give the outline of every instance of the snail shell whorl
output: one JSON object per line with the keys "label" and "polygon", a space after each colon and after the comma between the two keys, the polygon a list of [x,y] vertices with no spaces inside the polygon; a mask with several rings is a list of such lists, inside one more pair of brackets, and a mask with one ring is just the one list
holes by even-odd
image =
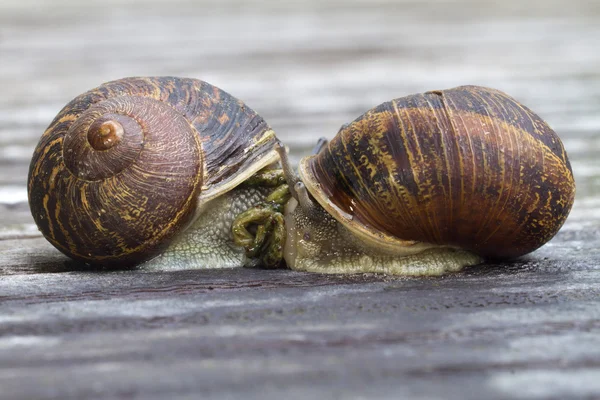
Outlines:
{"label": "snail shell whorl", "polygon": [[472,86],[467,86],[409,96],[384,103],[369,111],[341,130],[319,155],[302,160],[301,173],[307,186],[323,206],[333,211],[339,219],[348,214],[346,222],[355,230],[374,237],[380,232],[384,235],[404,240],[458,246],[486,257],[514,257],[533,251],[554,236],[564,222],[573,204],[575,189],[572,171],[563,146],[555,132],[534,113],[505,94],[496,90]]}
{"label": "snail shell whorl", "polygon": [[252,110],[225,92],[202,81],[181,78],[162,77],[158,78],[129,78],[107,83],[77,97],[62,110],[43,135],[35,152],[30,166],[28,186],[31,211],[39,228],[50,242],[70,257],[92,263],[133,264],[149,259],[168,244],[169,240],[188,224],[196,209],[200,194],[209,193],[213,196],[228,190],[240,171],[259,168],[263,158],[270,158],[275,138],[267,124]]}

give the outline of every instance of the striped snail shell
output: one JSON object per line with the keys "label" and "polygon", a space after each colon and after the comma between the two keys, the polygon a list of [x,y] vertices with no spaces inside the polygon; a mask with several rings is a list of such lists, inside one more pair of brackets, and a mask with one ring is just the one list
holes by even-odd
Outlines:
{"label": "striped snail shell", "polygon": [[96,264],[122,265],[139,263],[153,257],[189,222],[200,204],[227,191],[258,170],[275,161],[278,155],[273,150],[275,138],[274,133],[263,119],[240,101],[218,88],[199,80],[170,77],[134,77],[109,82],[78,96],[64,107],[43,134],[33,155],[28,176],[28,192],[31,211],[40,231],[59,250],[74,259]]}
{"label": "striped snail shell", "polygon": [[473,86],[463,86],[452,89],[413,95],[383,103],[343,127],[334,139],[319,154],[303,159],[300,166],[300,177],[311,194],[321,206],[363,240],[385,244],[418,242],[460,247],[487,258],[513,258],[535,250],[553,237],[564,223],[574,201],[575,187],[573,175],[567,155],[558,136],[541,118],[509,96],[497,90]]}

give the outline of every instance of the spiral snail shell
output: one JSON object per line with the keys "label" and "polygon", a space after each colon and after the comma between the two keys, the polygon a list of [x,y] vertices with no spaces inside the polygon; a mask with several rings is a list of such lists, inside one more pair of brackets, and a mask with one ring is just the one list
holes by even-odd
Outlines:
{"label": "spiral snail shell", "polygon": [[287,264],[294,269],[323,272],[380,272],[398,274],[439,274],[477,263],[484,259],[517,257],[537,249],[556,234],[567,217],[574,201],[575,185],[569,160],[558,136],[541,118],[509,96],[497,90],[474,86],[462,87],[407,96],[381,104],[341,128],[335,138],[314,155],[301,160],[298,179],[288,170],[288,180],[294,182],[294,198],[285,218],[287,234],[285,255]]}
{"label": "spiral snail shell", "polygon": [[245,104],[218,88],[200,80],[171,77],[133,77],[106,83],[75,98],[62,109],[42,136],[31,161],[28,179],[28,193],[31,212],[41,232],[54,246],[71,258],[89,263],[108,265],[127,265],[140,263],[157,255],[183,229],[192,223],[199,210],[211,200],[226,193],[260,169],[276,161],[278,156],[274,149],[275,135],[265,121]]}

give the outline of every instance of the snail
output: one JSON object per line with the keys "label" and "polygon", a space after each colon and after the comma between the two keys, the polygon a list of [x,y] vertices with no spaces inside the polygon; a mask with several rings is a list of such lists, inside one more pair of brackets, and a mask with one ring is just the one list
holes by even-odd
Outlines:
{"label": "snail", "polygon": [[[28,175],[28,193],[30,208],[37,226],[50,243],[71,258],[85,263],[109,266],[128,266],[158,259],[163,267],[199,262],[216,266],[240,266],[246,263],[244,249],[232,245],[230,227],[235,215],[270,196],[269,179],[280,185],[280,176],[271,176],[268,167],[279,159],[274,147],[277,139],[272,129],[259,115],[239,100],[220,89],[200,80],[171,77],[134,77],[108,82],[77,97],[65,106],[47,128],[34,152]],[[251,177],[261,185],[240,185]]]}
{"label": "snail", "polygon": [[275,225],[284,224],[286,233],[283,256],[291,269],[329,273],[375,272],[412,275],[437,275],[479,263],[487,259],[510,259],[532,252],[552,238],[564,223],[573,204],[575,192],[574,178],[567,155],[558,136],[541,118],[509,96],[497,90],[474,86],[462,87],[413,95],[385,102],[342,127],[331,143],[321,142],[314,154],[301,160],[296,176],[282,147],[278,148],[284,173],[292,195],[282,214],[267,203],[248,209],[234,220],[232,228],[236,244],[245,247],[249,257],[259,257],[267,233],[254,234],[251,227],[264,226],[266,220]]}

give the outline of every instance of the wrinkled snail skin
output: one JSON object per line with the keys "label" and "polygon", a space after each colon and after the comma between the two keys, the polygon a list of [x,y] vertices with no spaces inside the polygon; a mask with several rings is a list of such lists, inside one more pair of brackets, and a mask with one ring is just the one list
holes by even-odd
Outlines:
{"label": "wrinkled snail skin", "polygon": [[155,256],[198,217],[211,201],[228,192],[257,171],[277,161],[277,154],[273,149],[276,138],[272,130],[262,118],[240,101],[218,88],[200,80],[171,77],[135,77],[106,83],[77,97],[63,108],[44,133],[34,153],[28,176],[28,193],[31,212],[40,230],[53,245],[71,258],[88,263],[115,266],[138,264]]}
{"label": "wrinkled snail skin", "polygon": [[143,264],[143,269],[172,270],[207,268],[231,268],[254,264],[246,255],[243,247],[234,245],[232,238],[231,227],[235,217],[255,205],[264,201],[272,189],[268,188],[239,185],[228,192],[219,196],[208,202],[198,211],[199,217],[193,220],[190,226],[183,230],[158,256]]}
{"label": "wrinkled snail skin", "polygon": [[[416,263],[426,269],[428,262],[414,254],[436,259],[431,263],[442,265],[433,269],[435,274],[477,263],[483,258],[514,258],[533,251],[551,239],[558,231],[567,217],[574,201],[575,185],[569,161],[559,138],[543,120],[527,108],[500,91],[476,86],[463,87],[409,96],[381,104],[342,128],[335,138],[316,155],[304,158],[299,167],[300,178],[324,212],[323,218],[311,219],[298,212],[289,212],[286,221],[288,228],[287,259],[292,268],[331,272],[383,272],[419,274],[419,265],[411,273],[409,264]],[[348,262],[328,269],[328,262],[315,262],[313,258],[326,259],[328,254],[352,254]],[[358,245],[338,245],[353,242],[346,237],[353,237]],[[406,255],[408,262],[397,261]],[[326,229],[326,236],[317,232]]]}
{"label": "wrinkled snail skin", "polygon": [[285,218],[287,233],[287,238],[284,249],[285,262],[291,269],[303,271],[323,273],[379,273],[392,275],[435,276],[450,272],[458,271],[465,266],[479,264],[482,258],[468,251],[445,246],[434,246],[422,243],[397,241],[391,244],[380,241],[367,240],[357,235],[344,223],[339,222],[322,208],[319,209],[317,218],[306,214],[293,198],[289,203]]}

